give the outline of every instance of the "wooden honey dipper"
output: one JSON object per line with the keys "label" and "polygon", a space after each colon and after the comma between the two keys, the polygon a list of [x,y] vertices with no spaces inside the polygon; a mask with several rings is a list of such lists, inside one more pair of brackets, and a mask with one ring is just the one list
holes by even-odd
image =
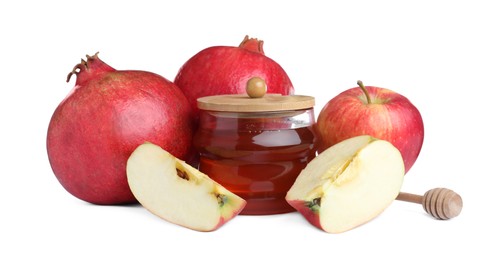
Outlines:
{"label": "wooden honey dipper", "polygon": [[462,209],[463,204],[460,195],[453,191],[449,189],[445,188],[436,188],[430,190],[426,192],[423,196],[419,195],[402,192],[400,192],[396,199],[402,201],[411,202],[421,204],[426,212],[436,218],[440,220],[446,220],[458,216]]}

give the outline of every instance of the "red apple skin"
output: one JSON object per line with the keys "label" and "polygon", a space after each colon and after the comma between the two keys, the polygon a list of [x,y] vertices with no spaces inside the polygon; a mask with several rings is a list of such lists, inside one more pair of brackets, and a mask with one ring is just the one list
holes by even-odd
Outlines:
{"label": "red apple skin", "polygon": [[310,205],[310,203],[300,200],[287,200],[288,204],[292,206],[295,209],[301,214],[303,215],[305,219],[311,223],[314,226],[322,230],[323,230],[322,225],[321,227],[318,211],[313,210],[309,205]]}
{"label": "red apple skin", "polygon": [[[230,217],[226,218],[225,219],[222,215],[219,220],[219,221],[215,226],[210,229],[206,230],[199,230],[197,231],[208,232],[214,231],[218,229],[228,222],[233,219],[244,209],[246,205],[246,201],[243,201],[243,202],[240,207],[241,208],[236,209]],[[191,227],[183,225],[180,225],[186,228],[192,229]],[[162,218],[159,214],[158,216],[161,218]],[[176,224],[178,223],[173,223]]]}
{"label": "red apple skin", "polygon": [[221,216],[220,219],[220,220],[216,226],[211,230],[209,231],[213,231],[218,229],[229,221],[235,218],[245,207],[247,203],[245,202],[247,201],[243,201],[243,202],[240,207],[241,208],[236,209],[231,216],[225,219],[225,218]]}
{"label": "red apple skin", "polygon": [[366,89],[372,101],[371,105],[367,103],[367,99],[362,89],[358,87],[349,89],[341,93],[329,101],[327,103],[320,112],[317,121],[317,132],[321,140],[319,146],[319,152],[323,151],[329,147],[346,139],[361,135],[370,135],[374,137],[388,141],[394,145],[401,153],[404,160],[406,174],[415,162],[421,150],[424,138],[424,127],[421,115],[417,108],[405,97],[391,90],[378,87],[368,86]]}
{"label": "red apple skin", "polygon": [[[236,217],[245,207],[247,203],[246,201],[242,201],[242,203],[239,208],[236,208],[232,215],[226,218],[225,219],[222,215],[219,219],[219,222],[213,227],[211,229],[205,230],[200,230],[198,231],[209,232],[214,231],[218,229],[225,224]],[[185,226],[183,227],[188,228],[192,229],[190,228],[192,227]]]}

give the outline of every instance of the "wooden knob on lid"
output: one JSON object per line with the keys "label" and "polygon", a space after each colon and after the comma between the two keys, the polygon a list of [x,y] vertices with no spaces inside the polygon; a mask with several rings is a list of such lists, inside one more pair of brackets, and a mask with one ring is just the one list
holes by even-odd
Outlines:
{"label": "wooden knob on lid", "polygon": [[264,96],[266,94],[267,90],[267,86],[265,82],[262,78],[258,77],[253,77],[247,81],[246,88],[246,92],[249,97],[254,98],[260,98]]}
{"label": "wooden knob on lid", "polygon": [[237,94],[218,95],[201,97],[197,99],[197,107],[202,110],[228,112],[272,112],[283,111],[294,112],[295,110],[310,109],[314,107],[315,103],[314,97],[301,95],[284,95],[277,93],[267,93],[267,85],[263,78],[257,77],[252,77],[246,82],[245,89],[247,93]]}
{"label": "wooden knob on lid", "polygon": [[453,218],[459,215],[462,209],[463,204],[461,196],[455,192],[449,189],[445,188],[437,188],[427,191],[423,196],[402,192],[395,198],[398,200],[416,203],[421,204],[426,212],[437,219],[441,220],[445,220]]}

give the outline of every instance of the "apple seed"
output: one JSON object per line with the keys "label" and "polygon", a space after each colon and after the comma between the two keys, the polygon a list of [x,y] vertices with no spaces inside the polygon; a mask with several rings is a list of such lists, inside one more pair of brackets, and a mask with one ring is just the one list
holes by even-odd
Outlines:
{"label": "apple seed", "polygon": [[189,179],[190,179],[188,174],[185,172],[178,169],[176,169],[177,173],[177,177],[178,176],[183,179],[189,181]]}

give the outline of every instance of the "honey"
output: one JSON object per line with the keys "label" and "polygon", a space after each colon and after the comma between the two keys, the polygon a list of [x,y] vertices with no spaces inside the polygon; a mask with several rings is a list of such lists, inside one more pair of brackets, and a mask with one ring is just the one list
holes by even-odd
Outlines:
{"label": "honey", "polygon": [[316,154],[315,135],[313,129],[314,117],[313,108],[300,110],[290,111],[260,112],[236,112],[202,111],[200,115],[200,125],[194,140],[196,148],[200,153],[200,170],[229,190],[246,200],[247,204],[241,214],[253,215],[274,214],[295,211],[285,200],[285,195],[294,182],[299,173]]}
{"label": "honey", "polygon": [[286,194],[308,162],[316,156],[316,140],[313,128],[315,119],[313,110],[314,98],[309,96],[292,95],[266,94],[266,85],[263,79],[256,76],[247,81],[246,89],[247,95],[239,94],[202,97],[196,100],[200,113],[199,126],[194,138],[194,144],[200,155],[199,169],[227,189],[246,200],[247,204],[240,214],[255,215],[260,215],[284,213],[294,211],[285,199]]}

